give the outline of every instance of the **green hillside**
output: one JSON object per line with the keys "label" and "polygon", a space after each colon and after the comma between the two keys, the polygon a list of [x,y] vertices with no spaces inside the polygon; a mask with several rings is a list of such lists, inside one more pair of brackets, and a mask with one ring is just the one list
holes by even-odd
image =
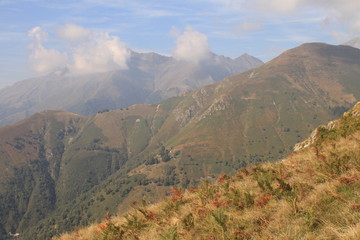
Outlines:
{"label": "green hillside", "polygon": [[245,239],[359,239],[360,235],[360,143],[360,101],[355,107],[338,120],[317,128],[309,139],[296,146],[296,151],[280,162],[269,164],[259,164],[243,168],[233,178],[222,173],[212,184],[207,180],[202,181],[201,185],[184,191],[179,188],[172,188],[170,197],[155,205],[148,205],[146,198],[133,203],[132,210],[122,216],[114,217],[106,215],[102,222],[69,234],[53,238],[57,240],[85,240],[100,239],[104,240],[129,239]]}

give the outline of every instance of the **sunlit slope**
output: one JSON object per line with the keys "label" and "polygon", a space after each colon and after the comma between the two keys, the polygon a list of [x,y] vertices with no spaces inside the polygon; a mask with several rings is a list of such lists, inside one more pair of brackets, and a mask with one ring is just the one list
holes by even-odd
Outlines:
{"label": "sunlit slope", "polygon": [[229,78],[219,83],[202,88],[190,94],[182,101],[176,107],[172,112],[172,117],[166,123],[167,128],[160,129],[160,134],[176,127],[182,126],[178,133],[170,138],[166,143],[167,147],[172,147],[186,155],[190,155],[197,159],[208,161],[213,158],[223,160],[238,159],[234,162],[273,160],[277,159],[290,151],[293,144],[304,139],[315,126],[330,120],[350,106],[360,97],[360,52],[356,49],[349,47],[320,44],[306,44],[288,51],[272,61],[256,69]]}

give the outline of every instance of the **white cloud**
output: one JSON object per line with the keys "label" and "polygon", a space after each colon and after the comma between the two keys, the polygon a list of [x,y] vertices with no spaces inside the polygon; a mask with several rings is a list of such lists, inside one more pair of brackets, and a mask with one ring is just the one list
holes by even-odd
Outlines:
{"label": "white cloud", "polygon": [[68,24],[57,30],[57,34],[61,39],[71,43],[69,50],[69,58],[66,53],[62,53],[54,49],[49,49],[43,46],[43,41],[47,40],[47,33],[39,27],[35,27],[29,31],[28,36],[32,38],[34,42],[28,47],[31,51],[29,58],[32,69],[39,73],[46,73],[54,71],[58,69],[67,67],[70,74],[88,74],[93,73],[127,69],[127,61],[130,56],[130,53],[123,42],[121,42],[118,37],[112,36],[105,32],[101,33],[89,30],[77,25],[72,24]]}
{"label": "white cloud", "polygon": [[70,42],[75,42],[83,40],[87,38],[91,35],[91,31],[80,26],[73,24],[67,24],[63,27],[61,27],[57,29],[57,33],[59,37],[65,40],[72,41]]}
{"label": "white cloud", "polygon": [[209,56],[209,46],[208,39],[206,35],[195,30],[188,26],[183,33],[178,35],[176,41],[176,46],[173,52],[173,56],[178,59],[194,63],[196,64],[205,59]]}
{"label": "white cloud", "polygon": [[33,28],[28,32],[28,36],[34,40],[34,44],[41,44],[42,42],[43,41],[47,39],[48,35],[48,34],[39,27],[38,26]]}
{"label": "white cloud", "polygon": [[130,56],[130,53],[122,42],[120,42],[118,37],[111,36],[107,33],[98,33],[90,40],[84,43],[73,49],[73,63],[70,67],[71,72],[80,74],[84,74],[98,72],[104,72],[119,69],[127,69],[127,61]]}
{"label": "white cloud", "polygon": [[33,39],[33,43],[28,47],[31,51],[29,58],[31,67],[35,72],[40,73],[47,73],[66,66],[67,62],[67,55],[58,51],[54,49],[49,49],[43,46],[42,42],[47,39],[47,33],[39,27],[35,27],[28,32],[28,36]]}
{"label": "white cloud", "polygon": [[328,14],[330,19],[334,21],[339,21],[347,26],[351,32],[355,32],[360,33],[360,17],[359,13],[360,5],[360,0],[348,0],[344,1],[334,0],[312,0],[314,1],[306,0],[298,0],[310,6],[317,6],[322,8],[326,10]]}

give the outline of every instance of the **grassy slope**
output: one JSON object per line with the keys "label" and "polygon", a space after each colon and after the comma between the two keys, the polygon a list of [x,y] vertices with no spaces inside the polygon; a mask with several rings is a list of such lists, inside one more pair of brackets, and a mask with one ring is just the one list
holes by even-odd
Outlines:
{"label": "grassy slope", "polygon": [[319,127],[308,140],[297,146],[298,150],[279,163],[255,165],[241,170],[235,177],[220,175],[216,183],[210,184],[205,180],[201,186],[185,191],[173,188],[171,197],[160,203],[148,206],[145,200],[133,204],[133,210],[122,216],[112,218],[108,216],[102,223],[54,238],[58,240],[123,239],[360,239],[360,193],[360,102],[354,108],[340,119],[325,126]]}
{"label": "grassy slope", "polygon": [[[185,156],[190,154],[194,159],[210,159],[209,156],[220,156],[221,160],[228,161],[233,158],[242,161],[262,161],[275,160],[290,152],[290,148],[297,142],[302,140],[318,125],[334,118],[335,109],[349,107],[357,100],[358,90],[348,88],[352,83],[357,89],[359,63],[357,59],[360,51],[353,51],[347,47],[335,47],[322,44],[308,44],[287,52],[270,62],[258,68],[230,78],[217,84],[202,88],[187,96],[177,107],[173,112],[175,116],[172,123],[167,122],[169,129],[174,129],[178,124],[185,126],[165,144],[169,147],[175,147],[183,152]],[[164,126],[163,131],[169,131]],[[203,147],[204,151],[198,150]]]}

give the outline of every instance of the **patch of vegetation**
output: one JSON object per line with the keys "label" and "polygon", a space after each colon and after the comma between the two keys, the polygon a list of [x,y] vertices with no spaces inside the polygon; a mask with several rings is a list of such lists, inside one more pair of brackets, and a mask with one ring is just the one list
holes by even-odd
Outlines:
{"label": "patch of vegetation", "polygon": [[110,109],[104,109],[97,112],[99,114],[103,113],[110,112]]}
{"label": "patch of vegetation", "polygon": [[338,124],[335,125],[331,128],[322,126],[318,128],[318,133],[317,138],[315,143],[316,145],[320,145],[323,141],[327,140],[333,141],[337,140],[341,137],[343,138],[347,137],[360,130],[360,122],[356,120],[357,119],[352,116],[351,112],[350,112],[338,120]]}
{"label": "patch of vegetation", "polygon": [[131,131],[129,135],[129,141],[130,147],[132,154],[136,154],[141,152],[147,146],[152,135],[150,128],[147,122],[147,120],[138,118],[135,122],[136,122]]}

